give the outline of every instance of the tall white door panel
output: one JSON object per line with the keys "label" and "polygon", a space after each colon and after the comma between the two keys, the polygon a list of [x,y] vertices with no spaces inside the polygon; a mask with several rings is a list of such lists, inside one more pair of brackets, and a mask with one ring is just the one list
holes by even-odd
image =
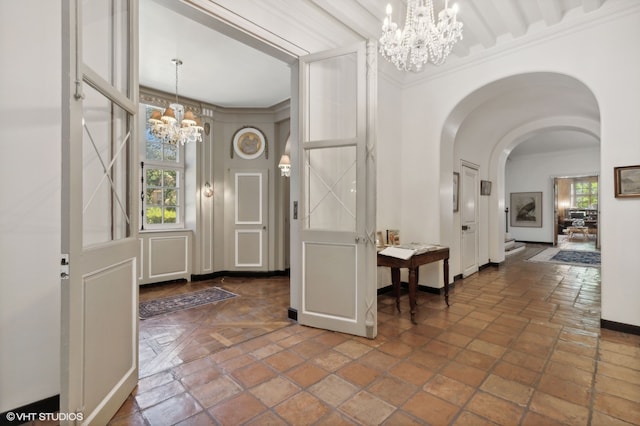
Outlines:
{"label": "tall white door panel", "polygon": [[479,267],[478,262],[478,202],[479,192],[478,169],[464,163],[461,168],[461,180],[460,184],[461,190],[460,199],[461,221],[461,255],[462,273],[464,277],[468,276],[478,271]]}
{"label": "tall white door panel", "polygon": [[63,15],[62,178],[61,283],[62,295],[60,412],[70,414],[69,421],[61,424],[106,424],[138,383],[138,355],[137,216],[137,174],[136,124],[138,79],[137,74],[137,1],[109,0],[98,2],[63,0]]}
{"label": "tall white door panel", "polygon": [[377,332],[377,308],[375,232],[375,139],[374,135],[376,60],[375,43],[362,43],[355,46],[306,56],[300,59],[299,79],[300,113],[298,161],[300,165],[299,226],[301,261],[300,279],[301,285],[298,319],[301,324],[373,338]]}

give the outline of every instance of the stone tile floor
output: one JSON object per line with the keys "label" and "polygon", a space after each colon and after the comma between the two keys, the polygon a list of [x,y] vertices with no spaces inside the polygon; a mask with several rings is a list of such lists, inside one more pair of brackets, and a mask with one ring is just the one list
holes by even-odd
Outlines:
{"label": "stone tile floor", "polygon": [[[287,319],[290,286],[286,277],[245,279],[228,278],[202,282],[173,284],[140,289],[141,300],[189,291],[216,284],[241,296],[215,304],[152,318],[140,322],[140,379],[137,387],[109,424],[114,425],[379,425],[640,425],[640,336],[600,329],[600,268],[533,263],[525,260],[546,247],[529,244],[525,250],[507,258],[499,268],[490,267],[455,283],[447,309],[441,296],[419,292],[416,326],[410,322],[407,295],[401,298],[402,314],[396,313],[393,296],[385,294],[378,297],[378,338],[371,340],[305,327]],[[560,245],[575,247],[570,241],[561,241]]]}

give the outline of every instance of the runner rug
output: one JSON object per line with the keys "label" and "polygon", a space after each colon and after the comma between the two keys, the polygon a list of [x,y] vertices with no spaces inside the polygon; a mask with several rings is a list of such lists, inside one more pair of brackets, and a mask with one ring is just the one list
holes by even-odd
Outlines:
{"label": "runner rug", "polygon": [[589,266],[600,267],[601,256],[599,251],[569,250],[564,250],[556,248],[549,248],[528,259],[528,261],[550,263],[575,265],[578,266]]}
{"label": "runner rug", "polygon": [[238,295],[218,287],[213,287],[194,292],[173,296],[140,302],[139,307],[139,315],[140,319],[144,319],[163,314],[187,309],[236,297]]}

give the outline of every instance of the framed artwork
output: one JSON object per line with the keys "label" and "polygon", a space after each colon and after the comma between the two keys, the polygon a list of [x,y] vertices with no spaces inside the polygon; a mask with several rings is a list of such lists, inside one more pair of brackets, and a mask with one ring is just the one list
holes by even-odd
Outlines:
{"label": "framed artwork", "polygon": [[399,230],[395,229],[390,229],[388,230],[387,231],[387,244],[391,246],[395,246],[400,244],[400,234]]}
{"label": "framed artwork", "polygon": [[615,198],[636,198],[640,197],[640,165],[635,166],[615,167],[614,170],[615,194]]}
{"label": "framed artwork", "polygon": [[264,152],[267,159],[267,142],[263,132],[257,128],[248,126],[237,130],[233,137],[232,142],[231,159],[236,154],[241,158],[249,160],[259,158]]}
{"label": "framed artwork", "polygon": [[491,181],[481,180],[481,184],[480,191],[481,195],[491,195],[491,189],[492,183]]}
{"label": "framed artwork", "polygon": [[376,236],[376,242],[377,247],[382,247],[386,244],[385,243],[382,231],[377,231]]}
{"label": "framed artwork", "polygon": [[453,172],[453,212],[457,212],[459,209],[459,173],[457,172]]}
{"label": "framed artwork", "polygon": [[510,208],[511,216],[510,218],[512,227],[542,227],[542,192],[518,192],[510,194]]}

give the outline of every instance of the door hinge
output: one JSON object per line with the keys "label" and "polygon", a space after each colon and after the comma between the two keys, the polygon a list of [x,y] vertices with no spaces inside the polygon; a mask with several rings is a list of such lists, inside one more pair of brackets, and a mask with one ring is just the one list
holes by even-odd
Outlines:
{"label": "door hinge", "polygon": [[63,279],[69,279],[69,254],[62,254],[61,256],[60,271],[60,278]]}

